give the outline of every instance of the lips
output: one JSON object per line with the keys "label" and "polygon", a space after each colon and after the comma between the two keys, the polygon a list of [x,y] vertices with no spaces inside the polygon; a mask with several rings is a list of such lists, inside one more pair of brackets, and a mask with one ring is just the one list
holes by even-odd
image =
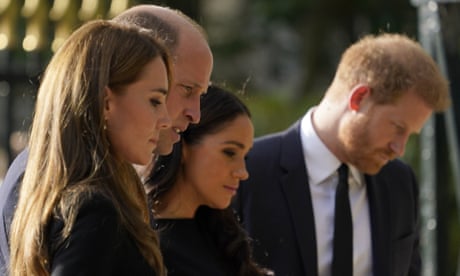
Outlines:
{"label": "lips", "polygon": [[179,141],[180,139],[181,133],[182,133],[187,129],[188,125],[186,125],[182,127],[177,126],[173,126],[171,129],[173,134],[172,135],[172,141],[175,143]]}
{"label": "lips", "polygon": [[171,139],[173,143],[175,143],[179,141],[180,139],[180,135],[181,131],[179,129],[175,128],[173,128],[171,134],[172,132],[171,137]]}
{"label": "lips", "polygon": [[232,193],[232,195],[235,195],[238,189],[238,186],[229,186],[225,185],[224,188]]}

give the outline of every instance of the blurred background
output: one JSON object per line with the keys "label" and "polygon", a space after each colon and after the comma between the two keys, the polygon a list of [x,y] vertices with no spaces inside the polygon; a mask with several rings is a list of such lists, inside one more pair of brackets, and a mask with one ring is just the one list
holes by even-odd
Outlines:
{"label": "blurred background", "polygon": [[385,32],[403,33],[418,40],[437,61],[451,83],[452,107],[446,112],[432,117],[420,136],[411,138],[404,159],[412,165],[420,181],[421,193],[423,275],[460,276],[459,262],[460,236],[460,171],[458,141],[460,122],[460,0],[328,0],[180,0],[158,1],[110,0],[0,0],[0,184],[10,163],[26,144],[37,88],[37,76],[42,72],[53,53],[72,31],[88,20],[112,17],[133,5],[145,3],[164,5],[179,9],[202,25],[208,34],[215,61],[212,79],[238,93],[251,108],[257,136],[286,128],[296,121],[310,107],[318,102],[332,79],[337,64],[344,49],[364,35]]}

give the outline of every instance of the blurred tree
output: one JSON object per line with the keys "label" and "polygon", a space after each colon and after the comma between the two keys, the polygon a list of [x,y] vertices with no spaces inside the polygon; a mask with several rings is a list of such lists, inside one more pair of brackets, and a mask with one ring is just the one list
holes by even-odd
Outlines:
{"label": "blurred tree", "polygon": [[[408,1],[390,0],[383,1],[375,0],[369,1],[357,0],[345,1],[335,0],[325,1],[303,0],[276,0],[270,1],[260,0],[242,1],[234,0],[241,3],[236,18],[228,19],[216,33],[227,33],[226,40],[214,41],[213,31],[211,34],[213,49],[220,60],[216,60],[216,75],[231,76],[227,80],[237,85],[249,78],[248,88],[265,92],[282,90],[295,100],[304,94],[321,93],[332,78],[337,63],[343,50],[362,35],[384,31],[403,32],[416,37],[416,11]],[[207,14],[208,28],[213,28],[216,20],[212,20],[212,14]],[[259,81],[258,76],[264,76]]]}
{"label": "blurred tree", "polygon": [[152,3],[164,6],[168,6],[180,10],[187,15],[198,22],[200,22],[201,18],[200,7],[200,0],[158,0],[154,1],[149,1]]}
{"label": "blurred tree", "polygon": [[[31,117],[36,88],[36,78],[44,68],[52,54],[71,33],[84,22],[94,19],[110,18],[132,5],[143,3],[151,3],[151,1],[127,0],[27,0],[20,1],[12,0],[0,0],[0,152],[6,152],[7,158],[6,163],[9,163],[22,148],[25,143],[16,143],[23,140],[14,138],[22,136],[18,133],[27,133]],[[2,153],[0,154],[0,163],[5,161]],[[4,172],[0,171],[0,181]]]}

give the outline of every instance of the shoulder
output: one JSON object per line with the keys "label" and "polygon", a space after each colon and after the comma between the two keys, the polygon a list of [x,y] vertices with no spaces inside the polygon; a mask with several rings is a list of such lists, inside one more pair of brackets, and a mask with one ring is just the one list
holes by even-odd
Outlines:
{"label": "shoulder", "polygon": [[87,198],[83,199],[78,214],[79,217],[91,214],[98,215],[103,215],[104,217],[108,216],[112,216],[117,217],[117,211],[115,206],[112,200],[108,197],[98,192],[91,192]]}
{"label": "shoulder", "polygon": [[4,263],[8,262],[9,256],[9,246],[8,244],[10,227],[18,200],[19,189],[28,159],[28,150],[26,149],[17,156],[9,168],[3,182],[0,186],[0,257],[1,255],[0,263]]}
{"label": "shoulder", "polygon": [[415,177],[413,169],[406,163],[398,158],[387,163],[380,171],[377,175],[380,177],[383,177],[389,179],[395,180],[399,179],[404,180],[410,180],[415,181]]}
{"label": "shoulder", "polygon": [[381,169],[379,173],[374,176],[367,176],[370,181],[370,188],[380,193],[387,193],[393,202],[403,202],[413,204],[415,205],[418,197],[419,189],[417,180],[413,170],[409,165],[398,159],[396,159],[389,162]]}
{"label": "shoulder", "polygon": [[[17,193],[24,174],[25,168],[27,164],[28,154],[28,150],[26,149],[19,154],[14,160],[10,167],[9,167],[2,185],[0,185],[0,208],[4,208],[5,203],[7,205],[12,203],[7,203],[13,198],[17,198]],[[13,205],[15,205],[15,201]]]}
{"label": "shoulder", "polygon": [[127,238],[127,233],[121,225],[116,208],[111,200],[100,194],[93,194],[78,205],[74,206],[76,209],[75,220],[68,236],[63,237],[64,223],[61,217],[54,217],[51,222],[49,228],[49,240],[51,264],[51,270],[53,275],[65,275],[72,274],[76,270],[88,272],[101,271],[105,269],[109,271],[110,263],[119,260],[121,247]]}
{"label": "shoulder", "polygon": [[72,208],[75,213],[75,218],[69,238],[67,238],[67,242],[74,240],[82,239],[83,241],[90,240],[86,238],[92,238],[97,239],[99,235],[102,238],[99,242],[115,240],[119,226],[119,222],[118,213],[114,205],[110,199],[99,193],[92,193],[91,195],[81,200],[81,202],[68,205],[66,210],[61,210],[62,214],[57,214],[52,220],[49,228],[52,240],[56,242],[60,239],[61,232],[64,227],[62,213],[69,213]]}
{"label": "shoulder", "polygon": [[257,155],[265,153],[269,154],[280,150],[284,147],[297,146],[300,142],[300,125],[298,120],[288,128],[284,130],[277,132],[267,134],[257,137],[254,142],[254,145],[250,152],[250,155]]}
{"label": "shoulder", "polygon": [[300,133],[300,126],[299,121],[297,121],[289,127],[288,128],[281,131],[266,134],[256,138],[255,140],[255,144],[274,143],[278,143],[282,140],[292,135],[296,135]]}

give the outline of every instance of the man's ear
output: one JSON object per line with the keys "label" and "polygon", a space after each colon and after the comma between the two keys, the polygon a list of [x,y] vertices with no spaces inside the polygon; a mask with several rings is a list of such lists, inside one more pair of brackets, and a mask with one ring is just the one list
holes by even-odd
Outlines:
{"label": "man's ear", "polygon": [[366,84],[359,84],[352,88],[348,101],[348,105],[351,110],[358,111],[360,108],[363,102],[370,94],[370,87]]}

